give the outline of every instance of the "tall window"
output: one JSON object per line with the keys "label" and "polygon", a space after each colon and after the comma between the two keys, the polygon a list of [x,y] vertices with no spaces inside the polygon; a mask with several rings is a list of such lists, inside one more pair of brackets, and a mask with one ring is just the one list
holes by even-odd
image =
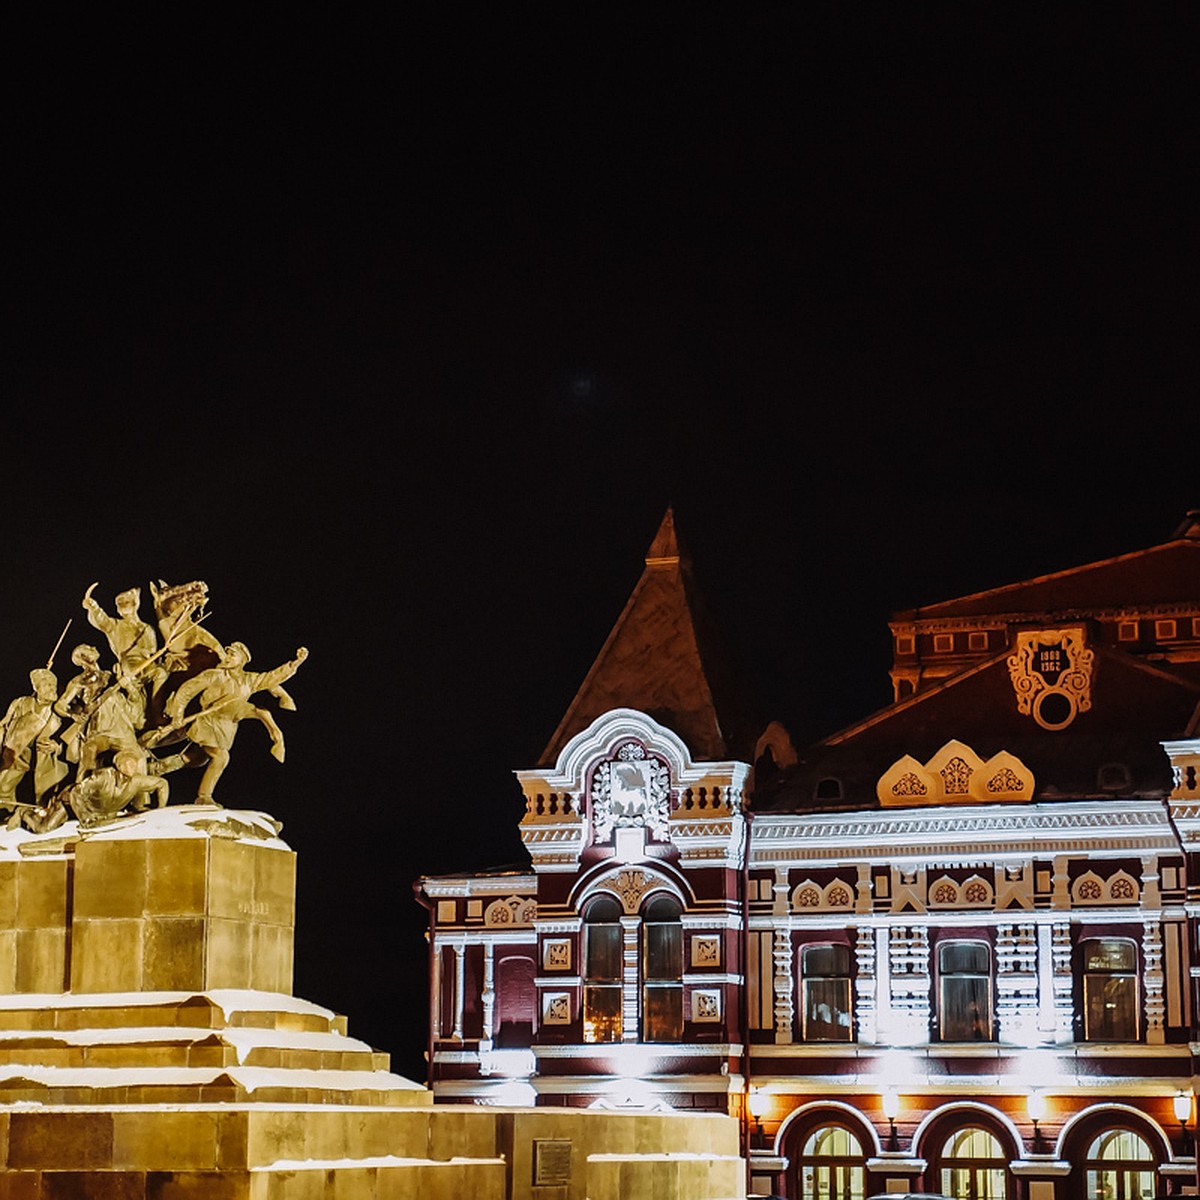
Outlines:
{"label": "tall window", "polygon": [[810,1041],[851,1041],[853,1036],[851,998],[850,950],[846,945],[808,945],[801,950],[801,985],[802,1037]]}
{"label": "tall window", "polygon": [[1007,1158],[997,1138],[984,1128],[968,1127],[955,1132],[946,1143],[941,1158],[942,1193],[958,1200],[1003,1200],[1006,1194]]}
{"label": "tall window", "polygon": [[680,905],[668,896],[651,899],[644,910],[642,927],[643,1039],[647,1041],[679,1041],[683,1031],[683,946]]}
{"label": "tall window", "polygon": [[1147,1142],[1132,1131],[1121,1129],[1111,1129],[1103,1132],[1089,1144],[1086,1159],[1087,1193],[1088,1200],[1148,1200],[1156,1194],[1155,1163]]}
{"label": "tall window", "polygon": [[944,1041],[988,1041],[992,1039],[990,953],[987,944],[981,941],[942,941],[938,947],[940,1039]]}
{"label": "tall window", "polygon": [[865,1192],[865,1161],[860,1142],[851,1132],[842,1126],[832,1125],[816,1129],[804,1142],[799,1164],[801,1200],[863,1200]]}
{"label": "tall window", "polygon": [[1138,988],[1136,948],[1132,940],[1113,938],[1096,938],[1083,941],[1081,945],[1083,1017],[1085,1041],[1136,1041],[1138,1037]]}
{"label": "tall window", "polygon": [[583,1040],[588,1043],[620,1041],[622,1036],[622,986],[623,934],[620,922],[621,907],[614,897],[600,896],[590,902],[584,915],[585,953],[583,1024]]}

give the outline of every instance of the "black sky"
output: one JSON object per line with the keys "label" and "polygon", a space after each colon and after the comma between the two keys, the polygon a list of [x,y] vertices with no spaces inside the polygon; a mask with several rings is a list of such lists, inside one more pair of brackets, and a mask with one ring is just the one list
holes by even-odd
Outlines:
{"label": "black sky", "polygon": [[257,728],[243,731],[220,798],[276,814],[301,858],[296,992],[351,1016],[351,1032],[393,1053],[397,1070],[422,1079],[424,963],[414,877],[519,860],[517,769],[534,763],[628,595],[664,507],[672,503],[713,609],[773,712],[801,738],[821,736],[887,701],[888,613],[1164,540],[1200,497],[1196,476],[1195,16],[1187,5],[805,5],[796,10],[604,14],[539,6],[373,18],[289,13],[276,24],[212,16],[13,31],[7,90],[3,473],[6,560],[0,596],[0,687],[15,697],[46,653],[92,579],[103,597],[152,578],[208,580],[217,635],[245,640],[266,668],[306,643],[313,653],[294,683],[287,764],[273,763]]}

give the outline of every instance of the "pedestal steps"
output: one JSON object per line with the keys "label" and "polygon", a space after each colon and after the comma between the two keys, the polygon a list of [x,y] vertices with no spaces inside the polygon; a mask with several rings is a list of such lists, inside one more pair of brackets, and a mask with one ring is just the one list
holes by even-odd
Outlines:
{"label": "pedestal steps", "polygon": [[207,994],[63,995],[4,998],[0,1005],[0,1103],[33,1103],[57,1105],[226,1102],[303,1103],[399,1106],[426,1102],[426,1090],[388,1071],[389,1056],[345,1035],[345,1022],[332,1012],[282,994],[240,992]]}
{"label": "pedestal steps", "polygon": [[0,1200],[56,1200],[83,1196],[89,1200],[325,1200],[342,1197],[358,1200],[503,1200],[507,1195],[507,1168],[496,1147],[496,1123],[470,1111],[464,1115],[435,1109],[331,1108],[257,1105],[207,1105],[53,1108],[0,1112],[0,1145],[6,1152],[0,1178]]}

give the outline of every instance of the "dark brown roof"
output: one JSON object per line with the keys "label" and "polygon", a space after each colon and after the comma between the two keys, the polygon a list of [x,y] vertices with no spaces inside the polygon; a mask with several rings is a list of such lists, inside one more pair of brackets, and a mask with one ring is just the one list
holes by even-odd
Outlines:
{"label": "dark brown roof", "polygon": [[[1009,650],[970,665],[937,683],[887,707],[802,752],[796,765],[772,778],[754,797],[754,807],[783,812],[824,806],[818,794],[839,808],[876,807],[876,782],[905,754],[926,763],[951,739],[964,743],[985,760],[1003,749],[1015,755],[1034,773],[1036,799],[1117,795],[1100,784],[1101,769],[1123,764],[1128,774],[1121,795],[1166,795],[1171,789],[1170,765],[1160,742],[1194,735],[1200,727],[1200,682],[1194,661],[1152,661],[1118,646],[1095,644],[1089,710],[1079,711],[1067,727],[1051,732],[1019,710],[1008,664]],[[1026,614],[1056,623],[1097,610],[1200,604],[1200,513],[1192,512],[1169,541],[1160,546],[915,610],[910,619]],[[817,789],[821,781],[837,779],[842,786]],[[1123,772],[1105,771],[1106,778],[1121,777]]]}
{"label": "dark brown roof", "polygon": [[1124,764],[1130,781],[1120,794],[1165,795],[1171,788],[1170,766],[1159,742],[1184,736],[1200,715],[1200,685],[1178,670],[1114,650],[1096,646],[1090,707],[1060,731],[1047,731],[1018,709],[1006,653],[971,667],[920,693],[895,703],[803,752],[797,765],[774,783],[768,795],[756,796],[753,807],[781,811],[812,809],[821,779],[840,779],[845,807],[876,807],[876,782],[904,754],[926,763],[951,739],[963,742],[985,760],[1003,749],[1017,756],[1035,775],[1035,800],[1104,795],[1097,783],[1101,766]]}
{"label": "dark brown roof", "polygon": [[999,614],[1072,613],[1194,602],[1200,597],[1200,512],[1193,512],[1184,520],[1171,540],[1153,547],[947,601],[924,606],[896,616],[919,620]]}
{"label": "dark brown roof", "polygon": [[612,708],[629,707],[646,713],[679,735],[697,760],[747,758],[757,731],[744,690],[697,589],[690,561],[675,531],[673,510],[668,509],[647,553],[644,570],[627,603],[540,760],[539,766],[552,765],[569,739]]}

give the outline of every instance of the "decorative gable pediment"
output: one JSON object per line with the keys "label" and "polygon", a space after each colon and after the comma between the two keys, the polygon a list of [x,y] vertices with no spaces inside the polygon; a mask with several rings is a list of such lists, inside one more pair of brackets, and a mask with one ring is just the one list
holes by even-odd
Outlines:
{"label": "decorative gable pediment", "polygon": [[876,790],[880,804],[885,807],[904,807],[966,803],[1028,802],[1033,796],[1034,780],[1032,773],[1016,756],[1003,750],[984,761],[966,744],[952,739],[924,764],[907,754],[895,762],[879,779]]}

